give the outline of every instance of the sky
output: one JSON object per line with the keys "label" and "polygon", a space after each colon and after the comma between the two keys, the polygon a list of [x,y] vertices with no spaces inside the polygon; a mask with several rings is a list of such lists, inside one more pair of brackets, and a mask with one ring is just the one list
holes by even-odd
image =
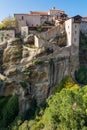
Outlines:
{"label": "sky", "polygon": [[0,0],[0,22],[5,18],[10,15],[12,15],[18,13],[18,14],[21,13],[29,13],[29,11],[47,11],[53,7],[56,7],[57,9],[65,11],[68,16],[70,17],[74,16],[78,14],[82,16],[87,16],[87,0]]}

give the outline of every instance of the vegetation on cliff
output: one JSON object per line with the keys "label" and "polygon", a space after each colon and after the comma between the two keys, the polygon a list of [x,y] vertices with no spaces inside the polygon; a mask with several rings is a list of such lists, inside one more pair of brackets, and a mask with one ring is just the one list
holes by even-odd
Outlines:
{"label": "vegetation on cliff", "polygon": [[87,67],[83,66],[80,66],[76,72],[75,73],[75,77],[77,81],[81,84],[86,85],[87,83]]}
{"label": "vegetation on cliff", "polygon": [[[45,104],[40,106],[39,108],[37,107],[36,106],[35,99],[34,102],[32,105],[31,109],[28,110],[26,114],[25,112],[22,116],[17,116],[17,98],[16,95],[12,97],[9,99],[3,112],[3,121],[6,121],[5,126],[7,123],[7,127],[9,124],[9,128],[5,127],[5,130],[72,130],[70,129],[77,130],[86,130],[87,128],[87,86],[81,87],[74,83],[72,79],[67,77],[65,79],[61,81],[61,83],[57,86],[55,88],[55,93],[48,98],[47,101],[46,106]],[[11,119],[7,121],[7,117]],[[16,116],[18,117],[14,120]],[[15,110],[12,108],[15,107]],[[15,103],[16,100],[16,105]],[[13,112],[14,114],[12,114]],[[13,115],[15,114],[15,116]],[[60,88],[62,89],[59,89]],[[10,116],[7,116],[8,115]]]}
{"label": "vegetation on cliff", "polygon": [[15,95],[12,96],[10,97],[11,96],[7,97],[0,97],[0,128],[5,129],[3,128],[7,129],[12,122],[13,122],[15,118],[18,114],[19,109],[18,102],[18,97]]}
{"label": "vegetation on cliff", "polygon": [[15,28],[16,29],[18,25],[17,26],[17,21],[15,20],[13,16],[8,16],[7,18],[3,19],[2,23],[0,25],[0,29],[6,29]]}

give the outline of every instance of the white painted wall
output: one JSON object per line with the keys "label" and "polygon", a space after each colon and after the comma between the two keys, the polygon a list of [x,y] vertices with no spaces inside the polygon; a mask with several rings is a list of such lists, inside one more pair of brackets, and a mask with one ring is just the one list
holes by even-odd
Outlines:
{"label": "white painted wall", "polygon": [[72,19],[68,19],[70,20],[65,21],[65,28],[67,36],[67,46],[71,46],[72,42]]}
{"label": "white painted wall", "polygon": [[25,26],[21,27],[21,36],[24,37],[28,36],[28,32],[29,32],[28,26]]}
{"label": "white painted wall", "polygon": [[79,38],[80,28],[80,24],[79,23],[75,23],[73,18],[70,19],[66,21],[65,22],[65,28],[67,35],[67,46],[71,46],[72,44],[76,46],[79,46]]}
{"label": "white painted wall", "polygon": [[22,25],[23,26],[28,26],[26,25],[31,26],[36,26],[41,24],[41,16],[39,15],[35,15],[21,14],[16,14],[14,15],[18,23],[19,29],[20,32],[21,30]]}
{"label": "white painted wall", "polygon": [[26,19],[28,26],[36,26],[41,24],[40,17],[39,15],[33,15],[35,16],[29,15]]}

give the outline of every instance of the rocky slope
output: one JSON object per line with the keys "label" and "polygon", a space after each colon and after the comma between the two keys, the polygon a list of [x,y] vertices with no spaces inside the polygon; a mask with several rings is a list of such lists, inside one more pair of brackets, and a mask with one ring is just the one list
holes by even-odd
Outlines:
{"label": "rocky slope", "polygon": [[[19,38],[15,38],[6,43],[1,43],[0,46],[0,57],[1,55],[0,62],[0,73],[1,71],[0,80],[0,95],[4,95],[6,96],[11,95],[15,93],[19,96],[19,105],[20,113],[28,109],[31,101],[35,98],[37,102],[38,105],[42,102],[52,93],[53,93],[54,87],[55,86],[66,76],[69,75],[67,76],[71,75],[75,68],[75,63],[73,66],[72,63],[71,56],[73,60],[75,57],[70,55],[72,54],[70,52],[70,47],[65,47],[61,48],[53,42],[48,43],[46,47],[38,48],[28,42],[24,42]],[[77,61],[73,62],[76,63],[76,62]]]}

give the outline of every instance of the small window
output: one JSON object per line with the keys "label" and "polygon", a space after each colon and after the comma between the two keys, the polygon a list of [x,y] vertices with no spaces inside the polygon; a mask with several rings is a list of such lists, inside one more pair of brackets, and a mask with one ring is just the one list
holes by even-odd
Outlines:
{"label": "small window", "polygon": [[22,20],[24,20],[24,17],[22,15]]}
{"label": "small window", "polygon": [[75,25],[75,29],[77,26],[78,25]]}
{"label": "small window", "polygon": [[77,31],[75,31],[75,34],[77,34]]}
{"label": "small window", "polygon": [[76,38],[74,38],[74,42],[76,42]]}

